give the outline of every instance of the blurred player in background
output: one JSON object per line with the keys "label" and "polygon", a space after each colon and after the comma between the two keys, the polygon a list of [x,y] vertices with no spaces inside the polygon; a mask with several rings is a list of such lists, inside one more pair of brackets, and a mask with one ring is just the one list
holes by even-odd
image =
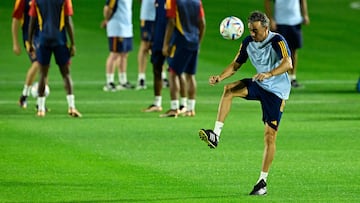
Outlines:
{"label": "blurred player in background", "polygon": [[[25,48],[25,42],[28,41],[28,34],[29,16],[28,14],[30,6],[31,0],[16,0],[15,3],[13,12],[12,17],[12,31],[13,51],[16,55],[20,55],[21,51],[20,44],[18,38],[19,29],[21,26],[22,32],[23,44]],[[26,76],[25,83],[23,88],[22,93],[19,99],[19,106],[23,108],[27,108],[27,98],[30,93],[31,87],[35,79],[39,69],[39,65],[37,61],[36,62],[36,57],[29,57],[31,61],[31,65],[28,70]],[[38,28],[34,32],[34,39],[33,44],[37,44],[38,36]]]}
{"label": "blurred player in background", "polygon": [[154,29],[155,13],[155,0],[142,0],[141,2],[140,17],[140,24],[141,40],[139,49],[138,54],[138,77],[136,90],[146,89],[147,87],[145,83],[146,83],[146,68],[148,60],[147,59],[148,56],[150,51],[153,38]]}
{"label": "blurred player in background", "polygon": [[293,69],[289,70],[289,75],[291,80],[291,84],[293,88],[301,87],[296,78],[298,58],[297,50],[302,47],[303,43],[303,39],[302,35],[301,24],[308,25],[310,21],[308,14],[307,4],[307,0],[265,0],[264,3],[265,8],[265,12],[270,19],[270,30],[280,33],[283,37],[284,36],[290,48],[292,59]]}
{"label": "blurred player in background", "polygon": [[[75,97],[73,93],[73,89],[72,80],[70,74],[70,57],[75,55],[74,29],[71,16],[73,15],[72,0],[32,0],[29,13],[30,17],[29,30],[29,42],[32,42],[36,28],[37,19],[39,23],[38,27],[39,31],[39,42],[35,50],[34,45],[29,43],[26,45],[28,51],[33,57],[35,54],[40,65],[40,75],[38,91],[38,97],[37,101],[38,107],[37,116],[41,117],[45,117],[45,82],[47,81],[48,73],[50,65],[51,55],[54,54],[57,65],[58,64],[64,83],[64,87],[67,94],[66,98],[68,103],[68,114],[73,117],[80,117],[82,116],[75,107]],[[67,34],[70,40],[69,48],[67,45]]]}
{"label": "blurred player in background", "polygon": [[[164,70],[164,65],[166,57],[163,55],[162,50],[167,22],[166,14],[165,5],[166,0],[155,0],[156,16],[154,25],[153,42],[151,48],[151,61],[153,68],[154,98],[154,102],[147,108],[142,111],[147,112],[158,112],[162,111],[162,96],[161,92],[163,87],[168,87],[168,82],[164,76],[164,74],[166,78],[166,74]],[[180,94],[181,96],[180,111],[185,112],[186,110],[186,94],[184,84],[185,86],[185,81],[182,76],[180,83]]]}
{"label": "blurred player in background", "polygon": [[166,3],[166,14],[168,19],[163,46],[163,54],[168,57],[169,69],[170,95],[171,101],[170,106],[170,110],[159,116],[164,117],[177,117],[180,112],[179,108],[180,108],[178,97],[180,86],[179,82],[180,78],[184,76],[186,81],[186,91],[188,100],[187,103],[187,109],[184,115],[187,116],[195,116],[196,82],[195,76],[197,67],[198,52],[205,30],[205,15],[201,0],[168,0]]}
{"label": "blurred player in background", "polygon": [[235,58],[223,71],[220,75],[209,76],[209,85],[214,85],[235,74],[248,59],[249,59],[256,70],[256,74],[251,78],[242,79],[229,84],[225,85],[218,109],[217,119],[213,130],[200,129],[199,134],[200,138],[211,148],[217,148],[224,122],[230,110],[233,98],[240,97],[249,100],[255,100],[260,101],[263,114],[263,121],[265,125],[264,134],[264,149],[262,167],[259,179],[249,195],[264,195],[267,193],[266,184],[269,170],[275,154],[276,146],[275,144],[277,132],[281,117],[285,106],[285,102],[289,97],[291,86],[287,71],[292,69],[291,54],[285,39],[280,35],[269,30],[269,18],[263,13],[256,11],[251,13],[248,19],[248,26],[250,35],[245,37]]}
{"label": "blurred player in background", "polygon": [[[106,61],[106,84],[103,88],[104,91],[111,91],[131,89],[135,87],[130,84],[127,78],[128,53],[133,50],[133,35],[132,12],[132,0],[107,0],[103,10],[104,19],[102,23],[102,27],[105,28],[106,27],[110,53]],[[114,80],[115,68],[118,67],[119,85],[115,86]]]}
{"label": "blurred player in background", "polygon": [[154,96],[154,102],[147,108],[142,111],[147,112],[158,112],[162,111],[162,95],[161,93],[163,85],[162,82],[162,72],[165,60],[165,56],[162,53],[163,40],[164,38],[167,21],[166,17],[165,4],[166,0],[155,0],[155,13],[156,13],[154,25],[153,42],[151,48],[151,61],[153,69]]}

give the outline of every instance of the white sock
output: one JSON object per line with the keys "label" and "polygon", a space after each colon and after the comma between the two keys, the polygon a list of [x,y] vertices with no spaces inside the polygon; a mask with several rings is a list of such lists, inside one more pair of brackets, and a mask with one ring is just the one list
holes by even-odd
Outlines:
{"label": "white sock", "polygon": [[182,97],[180,100],[180,105],[186,107],[187,107],[187,97]]}
{"label": "white sock", "polygon": [[114,83],[114,74],[112,73],[107,73],[106,76],[106,80],[107,84],[112,83]]}
{"label": "white sock", "polygon": [[166,71],[162,71],[162,79],[166,79],[167,78],[167,74]]}
{"label": "white sock", "polygon": [[68,108],[76,109],[75,108],[75,99],[74,95],[67,95],[66,97],[68,104]]}
{"label": "white sock", "polygon": [[141,79],[145,80],[146,78],[146,77],[145,73],[139,73],[138,76],[138,81],[142,80]]}
{"label": "white sock", "polygon": [[265,172],[261,171],[259,179],[257,182],[257,183],[260,182],[261,178],[262,180],[263,178],[266,183],[267,181],[268,172]]}
{"label": "white sock", "polygon": [[215,123],[214,132],[219,138],[224,124],[225,123],[218,121],[217,121]]}
{"label": "white sock", "polygon": [[24,96],[29,96],[31,88],[32,87],[25,84],[23,89],[22,94]]}
{"label": "white sock", "polygon": [[46,97],[45,96],[43,97],[38,97],[37,99],[38,111],[42,111],[45,112],[45,103]]}
{"label": "white sock", "polygon": [[194,111],[195,109],[196,100],[194,99],[189,99],[187,102],[187,111]]}
{"label": "white sock", "polygon": [[122,72],[124,73],[118,73],[119,79],[120,84],[125,84],[129,81],[127,81],[127,76],[126,72]]}
{"label": "white sock", "polygon": [[159,106],[159,108],[162,104],[162,96],[155,96],[154,103],[155,106]]}
{"label": "white sock", "polygon": [[171,107],[169,107],[173,110],[175,110],[179,109],[179,101],[177,100],[171,100]]}
{"label": "white sock", "polygon": [[296,75],[289,75],[291,81],[292,80],[296,80]]}

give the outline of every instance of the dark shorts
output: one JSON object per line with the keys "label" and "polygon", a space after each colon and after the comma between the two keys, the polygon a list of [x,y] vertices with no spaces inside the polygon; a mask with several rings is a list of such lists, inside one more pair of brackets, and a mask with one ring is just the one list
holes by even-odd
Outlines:
{"label": "dark shorts", "polygon": [[192,75],[196,74],[196,73],[198,50],[190,50],[184,47],[179,47],[173,46],[170,55],[170,57],[168,57],[169,70],[174,72],[179,75],[183,73],[186,73]]}
{"label": "dark shorts", "polygon": [[140,23],[141,40],[145,41],[150,42],[153,40],[154,27],[155,23],[154,21],[141,20]]}
{"label": "dark shorts", "polygon": [[66,45],[50,46],[39,45],[36,49],[37,60],[40,64],[45,66],[50,64],[51,56],[53,52],[54,54],[54,55],[56,63],[57,64],[60,66],[62,66],[69,63],[70,59],[70,52],[67,46]]}
{"label": "dark shorts", "polygon": [[262,119],[264,123],[266,123],[274,129],[277,130],[280,123],[281,117],[284,109],[285,103],[285,101],[274,94],[270,92],[265,90],[261,87],[255,82],[250,79],[243,79],[242,82],[246,85],[248,90],[248,94],[245,98],[245,99],[250,100],[256,100],[260,101],[262,109],[263,115]]}
{"label": "dark shorts", "polygon": [[153,49],[151,56],[151,63],[155,65],[160,65],[162,66],[165,62],[166,57],[163,55],[161,50],[155,51]]}
{"label": "dark shorts", "polygon": [[126,53],[132,51],[133,47],[133,38],[129,38],[115,37],[108,37],[109,49],[110,52]]}
{"label": "dark shorts", "polygon": [[297,25],[292,26],[286,25],[277,25],[277,32],[281,34],[286,40],[288,44],[290,49],[297,49],[302,47],[303,43],[302,33],[301,28],[301,24],[299,24]]}

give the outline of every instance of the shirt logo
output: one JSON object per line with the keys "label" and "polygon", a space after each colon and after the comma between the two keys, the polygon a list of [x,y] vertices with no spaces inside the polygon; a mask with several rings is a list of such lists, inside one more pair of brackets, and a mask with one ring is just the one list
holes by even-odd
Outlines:
{"label": "shirt logo", "polygon": [[272,124],[276,126],[277,126],[277,121],[275,120],[270,122],[272,123]]}

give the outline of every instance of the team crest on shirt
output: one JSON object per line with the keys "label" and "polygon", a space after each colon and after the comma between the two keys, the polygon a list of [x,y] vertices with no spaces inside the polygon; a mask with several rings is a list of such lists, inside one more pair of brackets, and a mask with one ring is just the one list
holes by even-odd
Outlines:
{"label": "team crest on shirt", "polygon": [[276,126],[277,126],[277,121],[275,120],[270,122],[272,123],[272,124]]}

